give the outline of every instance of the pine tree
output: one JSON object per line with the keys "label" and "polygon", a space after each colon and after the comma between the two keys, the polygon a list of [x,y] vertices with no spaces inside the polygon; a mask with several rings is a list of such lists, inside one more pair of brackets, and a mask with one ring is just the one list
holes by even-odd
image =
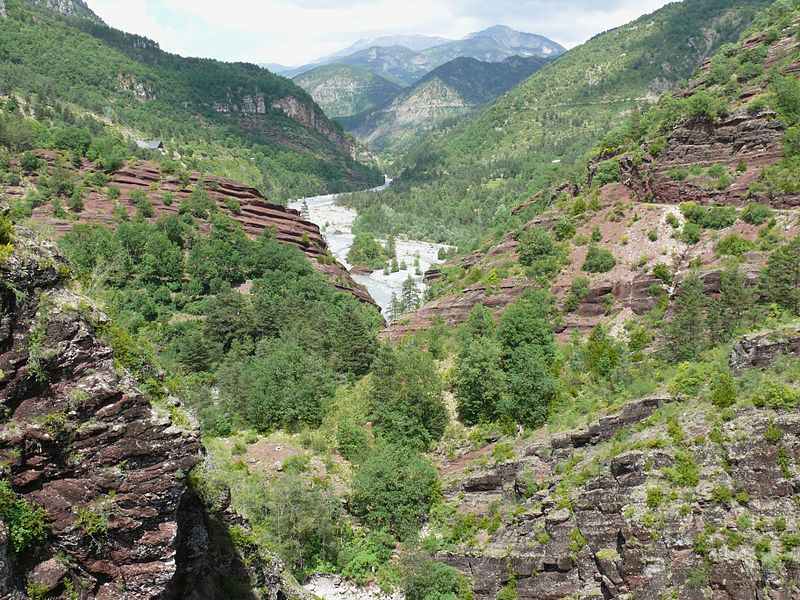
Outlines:
{"label": "pine tree", "polygon": [[414,310],[419,307],[421,295],[417,283],[413,277],[409,275],[403,283],[401,291],[401,303],[403,308],[403,312],[408,312]]}
{"label": "pine tree", "polygon": [[759,290],[762,296],[768,301],[791,311],[795,314],[800,314],[800,235],[788,243],[774,251],[769,258],[765,269],[762,274],[759,284]]}
{"label": "pine tree", "polygon": [[459,354],[455,377],[457,397],[457,408],[459,419],[467,425],[474,425],[482,421],[491,421],[496,419],[505,391],[505,375],[501,368],[501,349],[498,343],[491,338],[479,336],[462,348]]}
{"label": "pine tree", "polygon": [[667,349],[670,356],[674,361],[689,360],[694,359],[706,346],[706,322],[704,310],[706,303],[703,280],[697,270],[693,269],[682,282],[677,293],[675,313],[671,321],[666,327]]}
{"label": "pine tree", "polygon": [[748,285],[746,276],[740,269],[737,263],[730,263],[720,277],[720,297],[710,303],[708,314],[708,327],[712,343],[717,344],[730,340],[737,331],[750,320],[755,298],[752,288]]}

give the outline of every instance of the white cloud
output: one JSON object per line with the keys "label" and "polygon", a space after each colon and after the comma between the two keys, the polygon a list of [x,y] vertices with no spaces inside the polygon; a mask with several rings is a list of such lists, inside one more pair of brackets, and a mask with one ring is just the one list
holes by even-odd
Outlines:
{"label": "white cloud", "polygon": [[495,24],[503,24],[517,29],[547,36],[570,48],[600,32],[620,25],[666,4],[667,0],[432,0],[202,0],[90,0],[91,7],[112,26],[153,38],[166,50],[183,54],[253,62],[280,62],[286,64],[300,64],[340,49],[363,37],[397,33],[419,33],[457,38]]}

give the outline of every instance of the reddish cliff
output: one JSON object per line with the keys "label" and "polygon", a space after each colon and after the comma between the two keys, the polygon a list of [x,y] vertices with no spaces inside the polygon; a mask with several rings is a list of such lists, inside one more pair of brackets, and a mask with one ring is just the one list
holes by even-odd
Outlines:
{"label": "reddish cliff", "polygon": [[[302,218],[299,212],[267,201],[259,191],[228,179],[206,176],[204,180],[207,192],[217,202],[220,211],[238,221],[248,235],[255,237],[266,229],[273,229],[276,240],[299,247],[314,267],[328,277],[334,286],[343,291],[351,293],[364,302],[377,306],[368,291],[353,280],[347,270],[331,256],[318,226]],[[189,174],[188,181],[162,174],[157,164],[140,160],[134,165],[126,166],[112,176],[108,185],[117,186],[121,192],[120,198],[114,202],[94,187],[84,195],[84,210],[65,218],[55,217],[51,202],[34,209],[33,218],[52,227],[60,237],[78,223],[101,223],[113,226],[115,206],[119,206],[132,218],[137,211],[131,200],[131,193],[138,190],[146,194],[151,203],[154,213],[153,220],[162,216],[178,214],[181,201],[189,197],[198,184],[199,174],[195,172]],[[89,161],[83,161],[78,171],[83,174],[92,173],[94,169]],[[55,159],[54,152],[42,151],[37,153],[52,165]],[[6,188],[7,193],[12,196],[25,194],[24,188]],[[174,198],[168,206],[164,199],[164,194],[171,194]]]}

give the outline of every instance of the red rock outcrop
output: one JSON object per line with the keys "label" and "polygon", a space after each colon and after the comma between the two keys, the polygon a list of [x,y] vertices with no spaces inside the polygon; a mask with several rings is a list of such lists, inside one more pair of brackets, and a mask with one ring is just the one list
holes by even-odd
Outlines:
{"label": "red rock outcrop", "polygon": [[[51,244],[36,242],[30,234],[20,231],[10,260],[0,267],[0,375],[0,394],[5,421],[0,429],[0,459],[15,490],[44,508],[49,522],[49,538],[45,546],[15,557],[15,572],[23,589],[27,580],[59,590],[67,577],[97,598],[157,598],[176,572],[175,557],[178,534],[176,511],[186,488],[186,474],[200,461],[200,445],[196,434],[175,428],[167,415],[156,412],[128,375],[118,373],[111,348],[98,335],[106,319],[83,299],[61,287],[62,260]],[[64,567],[54,576],[49,562],[59,551],[69,557],[70,568]]]}
{"label": "red rock outcrop", "polygon": [[[318,226],[302,218],[299,212],[267,201],[258,190],[227,179],[207,175],[204,179],[206,191],[217,202],[220,212],[238,221],[249,236],[254,237],[271,228],[277,241],[296,246],[304,253],[316,270],[326,275],[336,288],[352,294],[362,301],[377,307],[368,290],[354,281],[346,269],[331,256]],[[68,219],[55,218],[50,202],[34,210],[33,218],[52,227],[57,236],[61,236],[78,223],[98,223],[114,226],[114,211],[117,204],[132,218],[137,211],[131,200],[131,192],[139,191],[148,196],[154,212],[153,220],[163,216],[179,214],[180,202],[187,199],[198,183],[200,176],[195,172],[190,173],[187,181],[162,174],[157,164],[141,160],[134,165],[127,165],[111,177],[109,184],[119,187],[121,194],[117,201],[110,200],[98,190],[89,191],[84,198],[84,210]],[[55,159],[54,152],[42,151],[38,154],[52,165]],[[94,169],[89,161],[82,161],[80,173],[92,173]],[[173,195],[173,201],[168,206],[164,201],[165,192]],[[8,189],[9,194],[21,194],[23,190]]]}

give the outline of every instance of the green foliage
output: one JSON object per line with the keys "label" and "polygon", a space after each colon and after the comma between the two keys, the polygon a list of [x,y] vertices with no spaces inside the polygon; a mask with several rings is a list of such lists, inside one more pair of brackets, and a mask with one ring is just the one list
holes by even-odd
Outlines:
{"label": "green foliage", "polygon": [[713,387],[711,397],[711,401],[714,406],[721,409],[729,408],[735,404],[737,396],[732,375],[728,374],[724,374],[718,378]]}
{"label": "green foliage", "polygon": [[461,572],[454,568],[435,561],[423,553],[416,553],[405,557],[402,564],[403,578],[403,586],[407,600],[471,600],[473,596],[471,586],[467,579]]}
{"label": "green foliage", "polygon": [[652,270],[653,276],[660,280],[665,284],[669,284],[672,280],[673,276],[672,272],[668,266],[662,263],[657,263],[659,264],[654,265]]}
{"label": "green foliage", "polygon": [[800,402],[800,391],[790,387],[778,381],[773,380],[769,380],[762,385],[753,398],[754,405],[759,408],[788,409],[796,407]]}
{"label": "green foliage", "polygon": [[755,203],[750,203],[745,208],[741,214],[741,218],[746,222],[753,225],[761,225],[769,221],[773,216],[773,210],[763,204]]}
{"label": "green foliage", "polygon": [[336,439],[338,451],[344,458],[353,463],[358,463],[363,459],[369,449],[369,445],[370,441],[369,436],[363,428],[346,420],[341,420],[337,426]]}
{"label": "green foliage", "polygon": [[620,166],[618,161],[614,160],[609,160],[601,162],[597,167],[594,176],[593,183],[595,183],[601,187],[609,183],[618,182],[620,178]]}
{"label": "green foliage", "polygon": [[421,450],[427,449],[431,444],[441,438],[447,422],[447,414],[443,399],[443,385],[436,370],[436,366],[430,354],[413,343],[406,343],[395,349],[385,345],[375,361],[370,397],[375,429],[380,436],[397,444],[405,444]]}
{"label": "green foliage", "polygon": [[704,314],[705,301],[703,281],[697,271],[693,270],[688,273],[678,289],[674,316],[666,328],[667,344],[669,354],[675,361],[695,359],[699,353],[706,345],[706,328]]}
{"label": "green foliage", "polygon": [[689,222],[693,223],[705,229],[716,229],[716,230],[728,228],[736,222],[737,216],[735,209],[728,207],[704,207],[692,202],[681,203],[680,210]]}
{"label": "green foliage", "polygon": [[713,489],[711,495],[711,499],[716,503],[729,508],[733,499],[733,493],[731,489],[725,486],[718,486]]}
{"label": "green foliage", "polygon": [[357,233],[347,256],[347,260],[351,265],[366,267],[376,270],[381,269],[385,266],[386,262],[392,258],[385,247],[372,236],[366,233]]}
{"label": "green foliage", "polygon": [[596,246],[592,246],[589,250],[582,267],[583,270],[590,273],[605,273],[613,269],[616,265],[616,261],[610,251],[604,248],[600,248]]}
{"label": "green foliage", "polygon": [[576,228],[569,217],[562,217],[556,221],[554,228],[556,239],[560,241],[566,240],[572,238],[576,232]]}
{"label": "green foliage", "polygon": [[365,519],[369,525],[378,529],[385,527],[397,536],[405,537],[415,533],[422,524],[432,504],[438,483],[437,472],[426,458],[411,448],[384,443],[379,443],[365,460],[354,470],[350,503],[353,513]]}
{"label": "green foliage", "polygon": [[678,450],[675,455],[675,461],[673,466],[665,468],[662,472],[665,478],[673,484],[681,487],[692,488],[696,487],[700,481],[700,470],[693,454],[687,450]]}
{"label": "green foliage", "polygon": [[124,164],[130,157],[131,153],[128,147],[116,137],[108,136],[104,136],[93,140],[86,154],[89,159],[95,162],[98,168],[108,173],[112,173],[121,169]]}
{"label": "green foliage", "polygon": [[0,519],[7,525],[9,532],[9,543],[11,548],[15,553],[19,553],[46,539],[48,527],[47,519],[43,509],[17,495],[11,487],[10,483],[4,479],[0,479]]}
{"label": "green foliage", "polygon": [[761,275],[759,283],[759,291],[766,300],[791,311],[795,314],[800,314],[800,235],[776,250],[770,255],[766,266]]}
{"label": "green foliage", "polygon": [[289,473],[273,481],[270,487],[266,503],[268,535],[278,553],[291,569],[300,576],[313,572],[318,565],[334,563],[338,554],[339,540],[337,532],[339,520],[343,517],[340,501],[315,482],[309,482],[296,473]]}
{"label": "green foliage", "polygon": [[722,256],[734,256],[739,257],[753,250],[755,246],[753,242],[742,237],[732,232],[720,240],[717,244],[715,249],[718,254]]}

